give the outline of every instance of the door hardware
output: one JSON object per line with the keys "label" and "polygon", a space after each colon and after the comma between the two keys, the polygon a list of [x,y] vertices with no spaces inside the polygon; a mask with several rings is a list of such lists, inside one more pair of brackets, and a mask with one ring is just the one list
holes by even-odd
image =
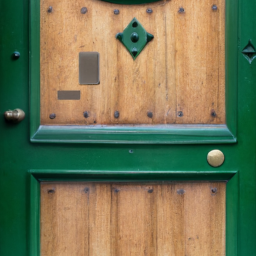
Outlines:
{"label": "door hardware", "polygon": [[219,150],[213,150],[209,152],[207,156],[207,160],[210,166],[211,165],[213,167],[218,167],[222,165],[224,161],[225,158],[223,152]]}
{"label": "door hardware", "polygon": [[50,119],[55,119],[56,118],[56,114],[55,113],[51,113],[49,116]]}
{"label": "door hardware", "polygon": [[133,19],[124,30],[122,33],[117,33],[116,37],[126,48],[129,52],[134,60],[135,60],[147,44],[152,40],[153,40],[154,36],[146,31],[136,18],[133,18]]}
{"label": "door hardware", "polygon": [[16,51],[13,53],[13,59],[17,60],[18,59],[20,58],[20,53]]}
{"label": "door hardware", "polygon": [[4,115],[5,119],[9,122],[17,123],[21,121],[25,118],[25,114],[23,110],[19,109],[14,109],[16,110],[9,110],[4,113]]}
{"label": "door hardware", "polygon": [[212,8],[213,11],[217,11],[218,9],[219,8],[215,5],[213,5]]}
{"label": "door hardware", "polygon": [[88,10],[86,7],[82,7],[80,12],[82,13],[80,14],[86,14]]}

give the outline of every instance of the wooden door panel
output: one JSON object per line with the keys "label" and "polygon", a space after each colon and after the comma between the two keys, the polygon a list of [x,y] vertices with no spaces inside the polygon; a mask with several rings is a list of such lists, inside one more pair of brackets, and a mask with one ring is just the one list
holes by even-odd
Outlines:
{"label": "wooden door panel", "polygon": [[[96,0],[81,1],[55,0],[41,0],[40,15],[41,15],[40,44],[41,124],[49,125],[66,124],[72,125],[119,124],[218,124],[225,124],[225,0],[192,1],[188,0],[165,0],[149,4],[135,5],[119,5]],[[154,36],[154,40],[147,44],[135,61],[126,49],[115,37],[117,33],[122,32],[135,16],[145,29]],[[93,52],[100,53],[100,85],[79,85],[79,52]],[[58,100],[57,91],[74,90],[82,92],[80,100]],[[88,11],[83,15],[80,11],[82,7],[86,7]],[[48,118],[53,112],[57,116],[53,119]],[[114,117],[115,110],[119,112],[119,118]],[[121,12],[116,16],[113,9],[117,9]],[[150,14],[146,12],[148,7],[154,11]],[[217,5],[217,11],[212,10],[213,5]],[[178,12],[181,7],[186,11],[183,13]],[[50,5],[53,12],[47,12]],[[147,116],[148,111],[152,113],[152,117]],[[83,112],[89,113],[85,119]]]}
{"label": "wooden door panel", "polygon": [[[41,183],[41,256],[57,256],[72,255],[78,256],[92,255],[121,256],[129,255],[140,256],[187,255],[194,256],[203,255],[216,256],[225,255],[225,209],[226,183],[181,183],[159,184],[132,184],[110,183]],[[213,188],[217,188],[217,192],[212,192]]]}

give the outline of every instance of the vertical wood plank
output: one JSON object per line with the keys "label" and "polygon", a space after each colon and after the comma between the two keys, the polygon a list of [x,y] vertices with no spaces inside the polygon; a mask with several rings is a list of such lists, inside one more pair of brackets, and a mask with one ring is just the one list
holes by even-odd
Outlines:
{"label": "vertical wood plank", "polygon": [[117,211],[116,220],[115,224],[117,228],[115,236],[116,253],[113,255],[156,255],[156,235],[155,231],[156,227],[156,217],[155,194],[153,186],[135,185],[113,185],[115,191],[111,198],[118,204],[116,205]]}

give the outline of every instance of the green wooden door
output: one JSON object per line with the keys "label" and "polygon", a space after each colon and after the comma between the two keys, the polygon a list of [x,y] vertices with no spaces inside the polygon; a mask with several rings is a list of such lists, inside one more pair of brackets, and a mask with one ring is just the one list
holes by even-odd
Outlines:
{"label": "green wooden door", "polygon": [[[256,103],[255,99],[256,69],[256,62],[252,61],[255,53],[252,45],[256,46],[256,35],[254,14],[256,10],[256,4],[254,0],[240,1],[226,1],[226,114],[227,126],[214,127],[170,128],[156,128],[150,129],[140,128],[96,129],[44,126],[40,126],[39,114],[40,110],[39,79],[39,1],[24,1],[2,0],[1,6],[0,77],[0,134],[1,138],[0,185],[1,194],[0,209],[0,255],[39,256],[39,181],[50,180],[122,181],[205,180],[227,181],[226,232],[226,255],[231,256],[255,255],[256,217],[256,135],[255,130],[256,122],[255,115]],[[225,154],[225,162],[221,167],[213,168],[208,164],[206,159],[208,152],[214,149],[220,149]],[[27,115],[21,123],[15,124],[6,122],[2,114],[7,110],[17,108],[23,109]],[[17,60],[12,56],[15,51],[21,52]]]}

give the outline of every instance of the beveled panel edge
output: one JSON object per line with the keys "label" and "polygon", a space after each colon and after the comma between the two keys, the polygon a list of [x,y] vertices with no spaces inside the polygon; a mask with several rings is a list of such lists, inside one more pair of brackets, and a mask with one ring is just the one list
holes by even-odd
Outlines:
{"label": "beveled panel edge", "polygon": [[143,126],[128,127],[128,126],[71,126],[53,126],[41,125],[31,139],[31,142],[58,143],[106,143],[115,144],[119,143],[130,144],[203,144],[232,143],[236,143],[237,140],[229,130],[226,125],[192,125],[186,126],[178,125],[178,128],[174,125],[149,127]]}

